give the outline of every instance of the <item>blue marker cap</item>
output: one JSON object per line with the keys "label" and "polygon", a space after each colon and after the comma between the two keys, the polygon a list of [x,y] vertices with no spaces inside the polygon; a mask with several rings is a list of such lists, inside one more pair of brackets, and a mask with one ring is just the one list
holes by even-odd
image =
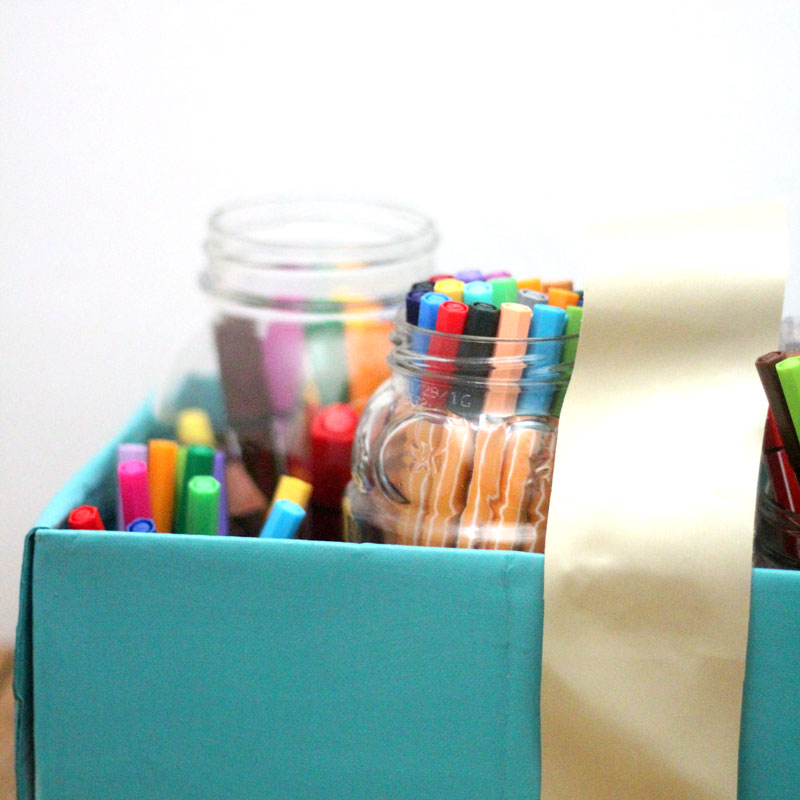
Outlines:
{"label": "blue marker cap", "polygon": [[418,323],[419,327],[431,330],[435,329],[439,306],[450,299],[447,295],[440,292],[428,292],[421,296]]}
{"label": "blue marker cap", "polygon": [[463,270],[454,274],[454,278],[463,282],[466,283],[478,281],[483,281],[483,274],[478,270]]}
{"label": "blue marker cap", "polygon": [[420,304],[420,298],[430,290],[424,289],[413,289],[406,294],[406,321],[411,324],[417,325],[418,321]]}
{"label": "blue marker cap", "polygon": [[558,307],[537,303],[533,308],[529,336],[539,339],[556,339],[552,341],[533,342],[528,347],[528,354],[535,354],[534,363],[526,368],[524,378],[537,380],[535,385],[525,385],[519,396],[517,414],[544,414],[549,413],[556,386],[548,385],[548,381],[555,378],[555,374],[549,376],[550,368],[560,363],[563,346],[563,342],[555,337],[563,337],[567,318],[565,310]]}
{"label": "blue marker cap", "polygon": [[470,305],[476,302],[492,303],[493,293],[492,286],[488,283],[481,280],[469,282],[465,284],[463,292],[463,303]]}
{"label": "blue marker cap", "polygon": [[273,505],[268,518],[260,534],[260,538],[285,539],[294,538],[302,522],[306,515],[306,511],[298,504],[288,499],[278,499]]}
{"label": "blue marker cap", "polygon": [[140,517],[131,521],[126,528],[126,531],[131,532],[153,533],[156,532],[156,527],[154,522],[152,519]]}

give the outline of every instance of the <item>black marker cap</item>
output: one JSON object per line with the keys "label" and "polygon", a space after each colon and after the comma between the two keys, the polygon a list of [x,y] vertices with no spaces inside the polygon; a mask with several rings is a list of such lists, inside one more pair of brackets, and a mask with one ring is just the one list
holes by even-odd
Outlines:
{"label": "black marker cap", "polygon": [[434,283],[430,281],[423,281],[415,283],[411,286],[411,290],[421,290],[427,292],[434,291]]}
{"label": "black marker cap", "polygon": [[500,317],[500,309],[490,303],[479,301],[468,305],[468,311],[467,318],[463,332],[464,335],[481,336],[491,337],[496,335]]}

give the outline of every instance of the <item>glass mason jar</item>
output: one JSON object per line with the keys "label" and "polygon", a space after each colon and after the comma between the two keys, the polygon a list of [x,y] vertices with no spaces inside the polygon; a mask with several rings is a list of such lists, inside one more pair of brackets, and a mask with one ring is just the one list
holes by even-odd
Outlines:
{"label": "glass mason jar", "polygon": [[[372,392],[390,374],[387,362],[391,321],[412,282],[429,278],[438,237],[432,220],[417,212],[396,206],[350,200],[276,199],[226,206],[211,216],[206,244],[207,263],[199,281],[213,303],[213,320],[201,342],[194,341],[175,367],[159,403],[159,417],[170,424],[180,409],[195,405],[208,411],[217,432],[225,431],[228,454],[237,453],[263,499],[270,500],[279,474],[290,474],[310,481],[315,487],[304,535],[337,539],[342,494],[349,475],[349,455],[357,421]],[[249,528],[257,536],[259,520]]]}
{"label": "glass mason jar", "polygon": [[[353,475],[344,500],[345,539],[398,544],[524,550],[543,553],[560,410],[572,370],[577,335],[548,339],[501,339],[427,332],[398,318],[391,339],[393,346],[389,359],[393,373],[375,394],[362,415],[353,451]],[[436,356],[419,354],[435,350]]]}
{"label": "glass mason jar", "polygon": [[800,569],[800,513],[783,507],[778,501],[764,460],[762,460],[759,477],[755,512],[753,566],[780,569]]}

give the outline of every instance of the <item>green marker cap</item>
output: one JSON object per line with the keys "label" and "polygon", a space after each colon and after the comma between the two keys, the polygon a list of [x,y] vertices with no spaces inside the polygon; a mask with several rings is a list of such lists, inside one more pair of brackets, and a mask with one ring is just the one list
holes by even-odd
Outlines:
{"label": "green marker cap", "polygon": [[800,438],[800,357],[794,356],[785,359],[777,363],[775,368],[785,397],[794,428]]}
{"label": "green marker cap", "polygon": [[205,475],[199,475],[192,478],[188,484],[187,533],[198,535],[217,535],[218,531],[220,484],[215,478]]}
{"label": "green marker cap", "polygon": [[517,302],[517,281],[512,277],[502,277],[500,278],[494,278],[487,281],[492,288],[492,303],[499,308],[502,303],[509,302]]}
{"label": "green marker cap", "polygon": [[195,445],[189,447],[187,451],[181,490],[175,526],[175,533],[187,533],[188,492],[187,488],[189,483],[195,476],[202,475],[209,476],[213,474],[213,468],[214,450],[210,447],[203,445]]}

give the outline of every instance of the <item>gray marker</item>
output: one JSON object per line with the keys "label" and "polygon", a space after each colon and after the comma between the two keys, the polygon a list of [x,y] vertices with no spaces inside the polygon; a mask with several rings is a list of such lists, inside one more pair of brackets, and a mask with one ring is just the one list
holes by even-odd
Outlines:
{"label": "gray marker", "polygon": [[534,306],[542,303],[547,304],[548,302],[548,297],[546,294],[529,289],[519,289],[517,295],[517,303],[525,305],[533,309]]}

